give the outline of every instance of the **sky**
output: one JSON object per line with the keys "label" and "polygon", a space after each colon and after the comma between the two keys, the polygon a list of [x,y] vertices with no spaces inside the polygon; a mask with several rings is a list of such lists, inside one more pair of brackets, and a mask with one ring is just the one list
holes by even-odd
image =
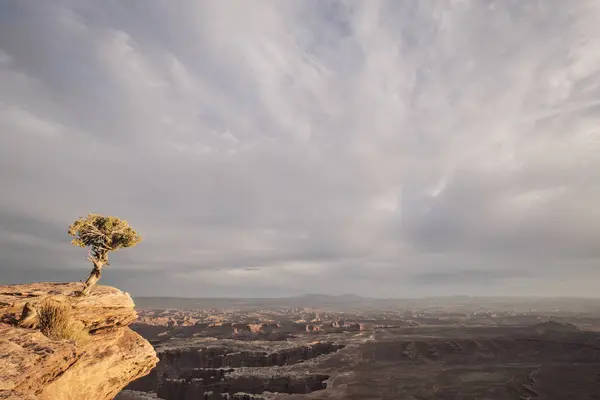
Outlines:
{"label": "sky", "polygon": [[479,0],[334,1],[330,0],[177,1],[6,0],[0,3],[0,284],[84,280],[91,269],[86,250],[69,244],[68,224],[89,213],[114,215],[127,220],[144,238],[139,246],[112,253],[102,281],[138,296],[231,297],[276,297],[316,293],[390,297],[481,295],[598,296],[600,265],[600,2],[593,0],[565,1]]}

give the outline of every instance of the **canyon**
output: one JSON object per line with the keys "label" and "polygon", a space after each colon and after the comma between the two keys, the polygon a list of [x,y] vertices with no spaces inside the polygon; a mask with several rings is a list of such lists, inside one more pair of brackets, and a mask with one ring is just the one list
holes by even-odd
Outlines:
{"label": "canyon", "polygon": [[210,391],[217,399],[223,394],[228,398],[244,393],[251,394],[261,394],[265,392],[290,393],[308,393],[326,388],[323,382],[330,377],[325,374],[299,373],[287,371],[283,367],[300,364],[332,354],[346,346],[327,342],[298,343],[250,342],[244,341],[240,342],[224,340],[213,341],[209,340],[196,340],[183,347],[171,342],[167,347],[158,346],[157,351],[161,360],[151,374],[129,385],[128,389],[147,392],[155,391],[159,397],[168,400],[192,398],[201,398]]}
{"label": "canyon", "polygon": [[320,307],[311,299],[234,300],[210,299],[182,300],[182,307],[160,308],[152,298],[150,306],[141,298],[140,319],[130,325],[155,346],[160,361],[151,373],[129,384],[116,400],[159,399],[163,400],[292,399],[462,399],[593,399],[600,390],[596,372],[600,367],[600,302],[596,300],[564,301],[520,299],[447,299],[412,301],[362,301],[328,299]]}

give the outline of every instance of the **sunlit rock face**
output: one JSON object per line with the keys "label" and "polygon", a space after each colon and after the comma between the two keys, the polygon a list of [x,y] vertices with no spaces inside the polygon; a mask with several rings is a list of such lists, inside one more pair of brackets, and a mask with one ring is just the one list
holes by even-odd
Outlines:
{"label": "sunlit rock face", "polygon": [[[158,361],[154,349],[147,341],[126,326],[136,318],[133,301],[128,294],[112,287],[96,286],[89,296],[77,296],[82,284],[72,283],[35,283],[22,285],[0,286],[0,362],[0,399],[78,400],[82,399],[111,400],[130,382],[149,373]],[[83,325],[90,333],[89,337],[81,343],[49,338],[39,330],[20,327],[17,322],[26,303],[34,307],[48,299],[70,303],[72,307],[72,319]]]}

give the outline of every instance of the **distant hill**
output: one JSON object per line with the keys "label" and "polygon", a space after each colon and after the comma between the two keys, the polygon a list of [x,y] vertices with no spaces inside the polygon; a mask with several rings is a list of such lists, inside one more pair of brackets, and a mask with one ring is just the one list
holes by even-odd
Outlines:
{"label": "distant hill", "polygon": [[332,295],[311,293],[298,296],[281,298],[187,298],[165,297],[133,297],[138,308],[155,308],[159,309],[172,308],[188,309],[209,308],[264,309],[285,308],[317,308],[325,310],[357,310],[361,309],[394,310],[404,309],[419,310],[443,310],[450,311],[456,308],[471,309],[487,308],[512,310],[517,309],[524,311],[531,309],[550,311],[554,310],[583,312],[590,311],[600,311],[600,299],[554,298],[486,297],[456,296],[432,297],[417,299],[371,298],[352,294]]}
{"label": "distant hill", "polygon": [[367,305],[374,302],[378,303],[380,300],[358,296],[353,294],[334,295],[318,294],[309,293],[299,296],[280,298],[185,298],[163,297],[135,297],[134,299],[137,307],[144,308],[227,308],[231,307],[240,308],[275,308],[279,307],[292,308],[325,308],[330,307],[339,308],[349,304],[356,306],[360,304]]}
{"label": "distant hill", "polygon": [[376,299],[365,297],[360,296],[353,294],[332,295],[322,294],[316,294],[310,293],[312,294],[307,294],[299,296],[291,297],[288,299],[309,299],[317,301],[357,301],[374,300]]}

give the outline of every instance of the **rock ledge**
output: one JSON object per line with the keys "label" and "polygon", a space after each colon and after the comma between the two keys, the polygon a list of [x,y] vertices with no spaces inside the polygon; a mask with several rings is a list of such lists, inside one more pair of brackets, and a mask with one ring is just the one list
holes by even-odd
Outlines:
{"label": "rock ledge", "polygon": [[[114,288],[105,286],[96,286],[89,297],[76,296],[82,284],[74,283],[32,283],[34,284],[0,286],[0,400],[27,400],[31,399],[48,400],[78,400],[82,399],[111,400],[130,382],[149,373],[158,361],[155,351],[147,341],[126,326],[137,318],[133,301],[129,295]],[[21,328],[15,325],[26,303],[34,305],[48,298],[69,302],[72,306],[73,317],[81,322],[91,334],[89,340],[79,345],[66,340],[49,339],[38,330]]]}

